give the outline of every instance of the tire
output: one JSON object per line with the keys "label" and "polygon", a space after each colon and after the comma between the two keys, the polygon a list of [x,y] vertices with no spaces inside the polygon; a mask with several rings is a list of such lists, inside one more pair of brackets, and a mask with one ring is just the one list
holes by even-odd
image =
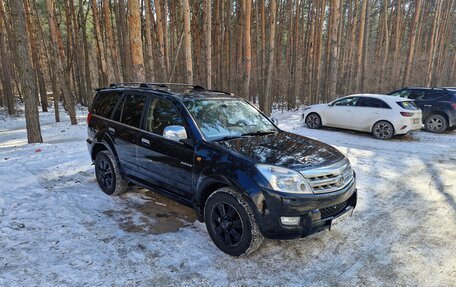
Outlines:
{"label": "tire", "polygon": [[125,192],[128,186],[128,181],[121,175],[119,167],[116,160],[112,154],[108,151],[101,151],[96,155],[95,162],[95,171],[98,184],[102,190],[104,192],[109,195],[119,195]]}
{"label": "tire", "polygon": [[443,116],[438,114],[434,114],[427,117],[424,122],[425,130],[429,132],[436,133],[442,133],[446,130],[448,126],[448,122],[446,118]]}
{"label": "tire", "polygon": [[258,249],[264,239],[260,231],[252,209],[242,195],[228,187],[224,187],[217,190],[209,196],[206,202],[204,210],[204,218],[208,232],[215,245],[224,252],[232,256],[241,256],[249,254]]}
{"label": "tire", "polygon": [[372,133],[375,138],[377,139],[386,140],[391,139],[394,135],[394,128],[391,123],[390,123],[386,121],[380,121],[376,123],[375,123],[372,129]]}
{"label": "tire", "polygon": [[317,113],[311,113],[306,117],[305,122],[308,128],[313,129],[318,129],[322,127],[322,123],[321,118]]}

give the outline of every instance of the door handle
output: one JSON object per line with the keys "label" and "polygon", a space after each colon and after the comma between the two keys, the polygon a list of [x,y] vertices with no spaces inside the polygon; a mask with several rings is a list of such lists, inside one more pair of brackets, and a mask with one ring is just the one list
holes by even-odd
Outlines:
{"label": "door handle", "polygon": [[108,132],[113,133],[115,133],[115,129],[111,127],[109,127],[108,130]]}
{"label": "door handle", "polygon": [[150,141],[148,139],[142,138],[141,139],[141,143],[148,145],[150,145]]}
{"label": "door handle", "polygon": [[424,107],[432,107],[432,105],[424,105]]}

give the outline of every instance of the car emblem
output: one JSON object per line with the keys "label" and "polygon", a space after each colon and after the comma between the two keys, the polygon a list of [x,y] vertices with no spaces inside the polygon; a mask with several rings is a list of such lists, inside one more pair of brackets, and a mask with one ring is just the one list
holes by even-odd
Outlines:
{"label": "car emblem", "polygon": [[340,176],[337,180],[337,186],[342,186],[343,185],[345,180],[343,176]]}

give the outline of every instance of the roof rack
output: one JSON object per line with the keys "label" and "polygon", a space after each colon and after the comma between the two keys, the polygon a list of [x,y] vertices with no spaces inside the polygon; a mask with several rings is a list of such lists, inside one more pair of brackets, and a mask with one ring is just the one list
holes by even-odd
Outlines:
{"label": "roof rack", "polygon": [[108,86],[111,88],[124,87],[129,87],[150,88],[155,88],[153,87],[160,88],[164,88],[170,90],[171,90],[171,87],[188,87],[194,90],[205,90],[205,88],[199,85],[186,84],[180,83],[149,83],[141,82],[143,83],[135,82],[125,82],[123,83],[112,83]]}
{"label": "roof rack", "polygon": [[[111,83],[108,88],[135,88],[148,89],[159,90],[165,92],[172,93],[172,92],[176,93],[189,91],[202,91],[220,93],[226,94],[232,96],[233,94],[229,92],[218,90],[209,90],[199,85],[186,84],[182,83],[157,83],[135,82],[121,82],[117,83]],[[173,89],[173,87],[184,88],[184,90],[180,89]],[[98,91],[102,90],[107,88],[100,88],[95,90]],[[189,90],[185,90],[186,87]]]}

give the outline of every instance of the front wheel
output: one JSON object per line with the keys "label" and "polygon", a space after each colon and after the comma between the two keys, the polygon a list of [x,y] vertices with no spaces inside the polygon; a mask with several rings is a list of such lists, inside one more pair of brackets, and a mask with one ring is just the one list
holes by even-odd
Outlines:
{"label": "front wheel", "polygon": [[442,133],[446,130],[448,126],[448,122],[444,116],[436,114],[433,114],[426,118],[424,123],[425,129],[426,131],[434,133]]}
{"label": "front wheel", "polygon": [[251,253],[257,249],[263,241],[263,237],[260,231],[252,209],[242,195],[227,186],[219,189],[210,195],[206,202],[204,210],[204,218],[208,232],[215,245],[224,252],[232,256],[241,256]]}
{"label": "front wheel", "polygon": [[306,118],[305,122],[306,122],[307,127],[311,129],[317,129],[321,128],[322,124],[321,118],[318,114],[314,113],[310,113]]}
{"label": "front wheel", "polygon": [[372,132],[373,136],[378,139],[385,140],[392,138],[394,134],[394,128],[391,123],[390,123],[386,121],[380,121],[376,123],[375,123],[373,127]]}

